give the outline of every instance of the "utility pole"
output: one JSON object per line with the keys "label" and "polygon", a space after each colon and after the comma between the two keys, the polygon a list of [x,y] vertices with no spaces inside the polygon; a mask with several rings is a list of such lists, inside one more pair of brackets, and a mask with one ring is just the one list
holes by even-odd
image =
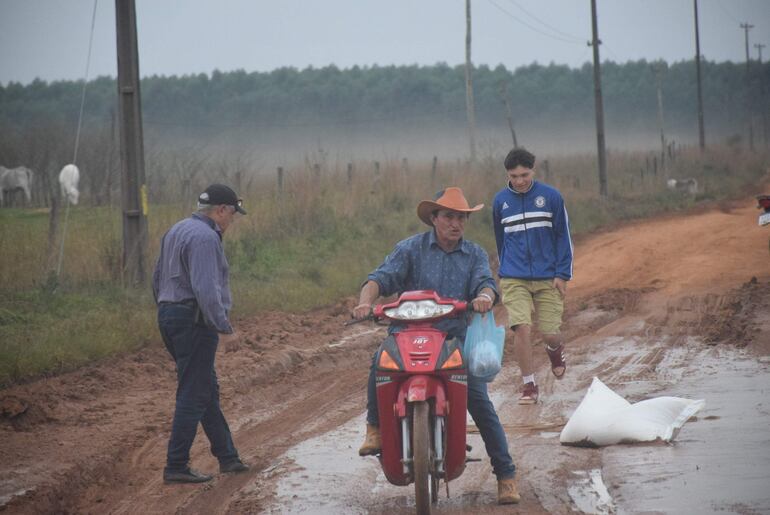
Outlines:
{"label": "utility pole", "polygon": [[746,115],[748,123],[749,139],[749,147],[751,151],[755,151],[753,136],[753,124],[751,108],[751,96],[750,92],[751,88],[750,71],[750,61],[749,48],[748,31],[755,26],[746,23],[741,23],[740,26],[744,30],[745,34],[746,70]]}
{"label": "utility pole", "polygon": [[471,0],[466,0],[466,60],[465,67],[466,89],[466,103],[468,126],[470,150],[470,159],[473,164],[476,160],[476,148],[475,135],[476,131],[475,122],[475,111],[473,94],[472,77],[471,46]]}
{"label": "utility pole", "polygon": [[501,82],[499,86],[499,92],[502,99],[504,103],[506,110],[506,116],[508,124],[512,137],[514,148],[518,148],[517,138],[516,135],[512,120],[512,113],[508,97],[507,82]]}
{"label": "utility pole", "polygon": [[115,0],[118,72],[118,91],[120,139],[122,206],[123,216],[123,268],[124,284],[135,286],[145,283],[146,276],[147,222],[148,201],[145,180],[138,55],[135,0]]}
{"label": "utility pole", "polygon": [[596,7],[596,0],[591,0],[592,24],[592,41],[587,44],[593,47],[593,60],[595,104],[598,155],[599,173],[600,195],[606,198],[608,194],[605,145],[604,123],[603,116],[603,104],[601,86],[601,77],[599,51],[599,45],[601,42],[598,37],[598,31]]}
{"label": "utility pole", "polygon": [[662,77],[665,66],[665,62],[660,62],[656,68],[656,73],[658,113],[658,123],[660,132],[661,150],[661,166],[663,169],[665,178],[668,179],[667,167],[665,163],[666,149],[666,144],[664,130],[663,105],[662,86]]}
{"label": "utility pole", "polygon": [[704,125],[703,104],[702,93],[701,70],[701,58],[699,40],[698,2],[698,0],[694,0],[695,39],[696,51],[695,57],[697,84],[698,121],[699,129],[699,145],[701,153],[703,153],[705,149],[705,136]]}
{"label": "utility pole", "polygon": [[762,49],[767,45],[763,44],[754,44],[754,46],[758,51],[758,62],[760,73],[759,72],[760,84],[760,93],[761,107],[763,130],[763,142],[766,149],[768,146],[768,131],[766,95],[762,62]]}

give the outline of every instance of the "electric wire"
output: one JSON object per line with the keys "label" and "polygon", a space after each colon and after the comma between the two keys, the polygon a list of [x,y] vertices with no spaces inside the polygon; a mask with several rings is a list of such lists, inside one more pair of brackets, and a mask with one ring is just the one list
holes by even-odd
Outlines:
{"label": "electric wire", "polygon": [[721,1],[717,0],[717,4],[724,13],[736,23],[739,24],[743,22],[739,20],[726,8],[725,8]]}
{"label": "electric wire", "polygon": [[579,41],[571,38],[569,39],[559,36],[547,33],[534,26],[518,17],[500,5],[494,0],[487,0],[499,10],[511,18],[523,25],[540,34],[553,39],[572,44],[583,44],[582,40]]}
{"label": "electric wire", "polygon": [[517,2],[514,0],[508,0],[508,2],[516,6],[523,12],[541,24],[554,32],[563,36],[567,38],[574,39],[576,43],[581,43],[587,38],[582,38],[565,32],[549,24],[541,19],[530,12]]}
{"label": "electric wire", "polygon": [[[72,164],[77,166],[77,158],[83,115],[85,99],[92,49],[93,38],[98,0],[94,0],[87,56],[83,84],[79,114],[74,147]],[[62,230],[56,274],[57,281],[60,275],[63,260],[64,246],[67,233],[70,205],[69,196],[65,195],[66,204],[64,221]]]}

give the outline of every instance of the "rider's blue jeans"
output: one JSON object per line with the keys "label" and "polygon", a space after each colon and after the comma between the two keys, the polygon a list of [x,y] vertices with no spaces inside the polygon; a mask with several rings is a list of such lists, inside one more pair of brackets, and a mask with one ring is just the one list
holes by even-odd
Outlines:
{"label": "rider's blue jeans", "polygon": [[[493,468],[494,473],[498,479],[512,478],[515,474],[515,466],[508,449],[507,438],[494,407],[488,396],[487,383],[468,375],[468,393],[467,408],[480,432]],[[367,423],[379,427],[379,420],[377,406],[375,373],[376,361],[379,355],[379,349],[372,358],[367,388]]]}
{"label": "rider's blue jeans", "polygon": [[239,459],[226,421],[219,404],[219,387],[215,370],[215,357],[218,344],[218,332],[196,322],[197,307],[182,304],[161,304],[158,311],[159,329],[166,347],[176,363],[178,384],[176,394],[176,403],[171,434],[168,445],[166,472],[185,471],[188,467],[190,450],[200,422],[211,444],[211,452],[223,464]]}

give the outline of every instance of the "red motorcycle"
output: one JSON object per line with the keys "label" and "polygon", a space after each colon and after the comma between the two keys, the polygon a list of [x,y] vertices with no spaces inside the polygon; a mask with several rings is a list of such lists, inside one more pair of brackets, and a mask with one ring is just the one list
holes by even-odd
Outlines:
{"label": "red motorcycle", "polygon": [[760,195],[756,197],[758,203],[757,208],[764,210],[760,215],[758,221],[759,226],[765,226],[770,224],[770,195]]}
{"label": "red motorcycle", "polygon": [[414,483],[417,514],[428,514],[438,499],[439,480],[447,482],[461,476],[466,464],[466,431],[467,373],[459,341],[453,339],[447,340],[447,334],[431,326],[438,320],[462,316],[470,307],[467,302],[440,297],[434,290],[406,291],[393,303],[376,305],[372,318],[405,324],[401,331],[386,339],[379,353],[376,369],[377,398],[382,446],[379,458],[385,475],[390,483],[402,486]]}

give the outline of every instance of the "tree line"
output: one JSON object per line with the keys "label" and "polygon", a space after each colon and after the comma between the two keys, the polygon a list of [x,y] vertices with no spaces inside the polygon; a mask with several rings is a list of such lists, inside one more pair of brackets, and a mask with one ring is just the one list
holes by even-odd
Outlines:
{"label": "tree line", "polygon": [[[399,124],[417,120],[434,120],[437,124],[465,122],[464,68],[441,63],[430,66],[371,66],[340,69],[335,66],[302,69],[282,68],[269,72],[232,71],[180,76],[152,76],[142,79],[141,90],[144,118],[150,123],[174,126],[208,126],[269,128],[332,124]],[[507,94],[516,124],[559,122],[568,119],[592,121],[594,107],[592,69],[589,63],[577,68],[554,64],[533,64],[510,71],[503,66],[477,66],[473,72],[476,111],[478,124],[497,125],[504,123],[502,95]],[[605,111],[609,123],[638,124],[644,128],[655,128],[657,108],[656,73],[660,73],[667,124],[685,126],[696,124],[696,89],[694,60],[670,64],[642,60],[619,64],[607,61],[602,68]],[[6,129],[72,122],[78,115],[83,81],[34,81],[28,84],[12,83],[0,87],[0,126]],[[760,93],[761,82],[770,87],[770,65],[752,62],[751,81],[747,81],[745,63],[723,62],[704,62],[702,69],[706,122],[740,127],[745,115],[748,96],[756,114],[767,110],[767,96]],[[87,84],[85,117],[108,122],[116,110],[116,83],[113,77],[98,77]]]}

